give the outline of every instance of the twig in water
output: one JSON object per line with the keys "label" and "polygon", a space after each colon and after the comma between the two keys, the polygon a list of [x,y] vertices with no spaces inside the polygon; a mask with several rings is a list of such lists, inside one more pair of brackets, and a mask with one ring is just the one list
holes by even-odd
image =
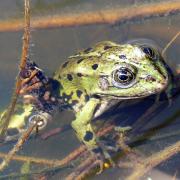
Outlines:
{"label": "twig in water", "polygon": [[[98,11],[70,14],[63,15],[49,16],[39,18],[37,17],[32,20],[32,25],[30,26],[34,29],[35,28],[41,28],[62,27],[77,26],[81,25],[100,24],[112,24],[117,23],[132,22],[135,18],[135,20],[149,17],[162,16],[162,15],[167,16],[171,14],[180,12],[180,2],[177,0],[169,0],[169,1],[144,4],[134,7],[125,8],[121,9],[113,9]],[[22,29],[23,28],[21,20],[17,20],[13,19],[15,20],[1,21],[0,24],[0,31],[18,31]]]}
{"label": "twig in water", "polygon": [[[24,2],[25,12],[25,24],[24,29],[23,42],[21,58],[19,67],[19,71],[20,71],[25,67],[27,58],[28,56],[29,49],[30,33],[30,9],[29,0],[25,0]],[[6,133],[11,117],[14,112],[15,107],[19,94],[21,84],[21,80],[19,76],[19,74],[16,79],[15,88],[12,95],[11,101],[7,109],[7,111],[4,115],[1,120],[2,122],[2,126],[0,129],[0,138],[3,139]]]}
{"label": "twig in water", "polygon": [[172,156],[180,152],[180,141],[177,142],[169,147],[151,156],[146,159],[144,159],[144,162],[140,164],[141,163],[137,163],[134,167],[135,167],[133,172],[128,178],[127,176],[127,180],[137,180],[144,175],[150,170],[156,166],[170,158]]}
{"label": "twig in water", "polygon": [[[24,161],[28,161],[32,163],[36,163],[45,165],[54,166],[62,166],[68,163],[76,158],[81,154],[86,151],[86,147],[87,146],[83,145],[81,146],[77,149],[72,152],[67,156],[64,159],[60,160],[50,160],[39,158],[29,157],[16,155],[10,158],[13,160]],[[101,129],[97,134],[98,136],[102,136],[114,129],[112,128],[115,126],[111,125],[110,127],[110,125],[105,128]],[[0,157],[4,157],[3,158],[8,156],[8,154],[2,153],[0,153]],[[28,139],[28,136],[27,137]]]}
{"label": "twig in water", "polygon": [[19,150],[22,146],[24,143],[28,138],[33,130],[37,125],[38,121],[37,122],[33,124],[30,126],[29,127],[27,130],[28,131],[25,131],[19,139],[18,141],[11,151],[9,151],[9,152],[2,162],[1,161],[0,167],[0,171],[3,171],[6,166],[8,165],[15,153],[19,151]]}
{"label": "twig in water", "polygon": [[162,52],[162,56],[164,56],[166,51],[167,51],[167,50],[178,37],[180,34],[180,30],[170,41],[165,47]]}

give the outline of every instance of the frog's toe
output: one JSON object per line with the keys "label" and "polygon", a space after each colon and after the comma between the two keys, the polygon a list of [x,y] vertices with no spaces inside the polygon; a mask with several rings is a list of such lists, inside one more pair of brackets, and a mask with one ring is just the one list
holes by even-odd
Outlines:
{"label": "frog's toe", "polygon": [[120,127],[122,126],[118,126],[114,128],[114,130],[120,133],[128,133],[131,129],[132,131],[132,127],[130,126]]}
{"label": "frog's toe", "polygon": [[104,168],[104,161],[99,159],[95,161],[97,162],[96,163],[99,167],[99,169],[97,173],[95,174],[101,174],[103,172]]}
{"label": "frog's toe", "polygon": [[96,148],[98,149],[93,150],[93,154],[96,158],[96,162],[99,166],[100,169],[99,170],[97,174],[103,173],[102,172],[103,170],[110,167],[115,167],[115,164],[110,155],[107,151],[101,148]]}
{"label": "frog's toe", "polygon": [[105,159],[102,154],[101,156],[100,154],[101,158],[98,157],[97,161],[96,159],[96,162],[99,166],[99,172],[98,170],[97,174],[101,174],[102,173],[104,169],[106,169],[110,167],[115,167],[115,164],[111,158]]}

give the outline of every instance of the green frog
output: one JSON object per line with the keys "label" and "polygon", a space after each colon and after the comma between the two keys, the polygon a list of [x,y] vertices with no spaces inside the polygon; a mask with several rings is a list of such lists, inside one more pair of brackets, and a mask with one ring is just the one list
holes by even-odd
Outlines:
{"label": "green frog", "polygon": [[99,43],[94,46],[84,50],[73,56],[70,56],[66,62],[60,66],[60,67],[56,72],[54,77],[60,84],[59,95],[63,97],[64,101],[70,105],[75,112],[76,118],[72,123],[72,126],[80,140],[86,144],[88,148],[96,151],[98,149],[98,139],[91,124],[91,120],[95,117],[101,114],[106,107],[110,102],[110,101],[119,99],[119,101],[138,98],[142,98],[154,94],[159,93],[167,87],[168,81],[168,74],[166,66],[158,50],[148,46],[145,44],[139,45],[133,44],[126,44],[122,45],[107,41]]}
{"label": "green frog", "polygon": [[[81,142],[82,142],[93,152],[98,153],[103,151],[99,145],[99,141],[93,129],[91,122],[95,117],[97,117],[104,112],[112,100],[124,101],[130,99],[143,98],[164,91],[168,85],[169,79],[168,69],[158,49],[151,45],[144,43],[133,43],[119,44],[109,41],[103,41],[68,58],[66,62],[63,63],[55,73],[53,78],[43,78],[41,72],[40,79],[38,73],[42,71],[40,70],[35,63],[33,68],[26,67],[25,73],[22,77],[24,81],[22,88],[21,95],[30,94],[34,97],[35,96],[41,103],[40,107],[45,107],[43,102],[48,102],[50,108],[51,104],[55,107],[61,107],[68,108],[74,111],[76,117],[72,122],[72,126]],[[44,108],[47,113],[50,111]],[[43,90],[39,90],[43,87]]]}

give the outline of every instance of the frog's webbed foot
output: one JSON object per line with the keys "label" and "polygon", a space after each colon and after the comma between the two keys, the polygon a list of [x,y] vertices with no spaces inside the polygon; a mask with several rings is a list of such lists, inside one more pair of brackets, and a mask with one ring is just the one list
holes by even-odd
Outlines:
{"label": "frog's webbed foot", "polygon": [[104,168],[104,164],[105,160],[102,154],[98,153],[98,154],[93,153],[93,154],[96,158],[96,163],[99,167],[99,169],[97,173],[97,174],[101,174],[103,172]]}
{"label": "frog's webbed foot", "polygon": [[115,163],[112,158],[111,156],[104,146],[100,145],[100,146],[92,150],[91,150],[93,154],[96,157],[96,161],[99,166],[100,169],[99,170],[98,174],[99,174],[105,169],[111,167],[115,167]]}
{"label": "frog's webbed foot", "polygon": [[101,174],[105,168],[107,168],[111,166],[113,166],[114,168],[115,164],[111,158],[111,157],[107,151],[99,147],[97,148],[96,148],[92,150],[91,151],[92,155],[95,156],[96,162],[96,163],[99,167],[99,172],[98,170],[97,174]]}

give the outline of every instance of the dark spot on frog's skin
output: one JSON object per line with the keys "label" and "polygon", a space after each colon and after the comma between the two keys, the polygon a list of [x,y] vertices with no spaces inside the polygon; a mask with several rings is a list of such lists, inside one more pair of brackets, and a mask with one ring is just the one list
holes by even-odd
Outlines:
{"label": "dark spot on frog's skin", "polygon": [[97,148],[96,148],[92,150],[95,154],[99,154],[103,153],[101,148],[99,147]]}
{"label": "dark spot on frog's skin", "polygon": [[83,60],[83,58],[79,59],[77,62],[78,64],[82,62]]}
{"label": "dark spot on frog's skin", "polygon": [[60,88],[61,89],[63,89],[63,87],[61,83],[61,82],[58,81],[54,79],[50,78],[49,81],[50,88],[49,89],[51,93],[52,94],[54,94],[52,95],[58,97],[59,95]]}
{"label": "dark spot on frog's skin", "polygon": [[88,53],[93,49],[91,47],[86,49],[85,48],[84,53]]}
{"label": "dark spot on frog's skin", "polygon": [[86,131],[86,133],[84,137],[84,141],[89,141],[93,139],[93,133],[90,131]]}
{"label": "dark spot on frog's skin", "polygon": [[67,102],[71,99],[72,99],[73,92],[72,91],[70,95],[68,95],[65,93],[62,94],[62,97],[65,102]]}
{"label": "dark spot on frog's skin", "polygon": [[93,66],[92,64],[92,69],[95,70],[98,68],[98,64],[94,64]]}
{"label": "dark spot on frog's skin", "polygon": [[73,100],[71,104],[71,106],[77,105],[76,104],[80,101],[77,100]]}
{"label": "dark spot on frog's skin", "polygon": [[85,100],[86,102],[89,101],[90,98],[89,95],[85,95]]}
{"label": "dark spot on frog's skin", "polygon": [[112,48],[112,46],[104,46],[104,50],[106,50]]}
{"label": "dark spot on frog's skin", "polygon": [[61,79],[61,76],[59,74],[58,79]]}
{"label": "dark spot on frog's skin", "polygon": [[78,78],[79,77],[82,77],[84,75],[81,73],[77,73]]}
{"label": "dark spot on frog's skin", "polygon": [[70,62],[66,61],[68,62],[65,62],[62,66],[64,69],[68,64]]}
{"label": "dark spot on frog's skin", "polygon": [[73,78],[71,74],[67,74],[67,78],[70,82],[71,80],[72,82]]}
{"label": "dark spot on frog's skin", "polygon": [[88,59],[91,60],[93,59],[93,56],[89,56]]}
{"label": "dark spot on frog's skin", "polygon": [[77,90],[76,93],[79,98],[80,98],[83,92],[81,90]]}
{"label": "dark spot on frog's skin", "polygon": [[124,55],[120,55],[119,58],[122,59],[126,59],[126,56]]}
{"label": "dark spot on frog's skin", "polygon": [[98,99],[102,98],[98,95],[94,95],[91,97]]}

